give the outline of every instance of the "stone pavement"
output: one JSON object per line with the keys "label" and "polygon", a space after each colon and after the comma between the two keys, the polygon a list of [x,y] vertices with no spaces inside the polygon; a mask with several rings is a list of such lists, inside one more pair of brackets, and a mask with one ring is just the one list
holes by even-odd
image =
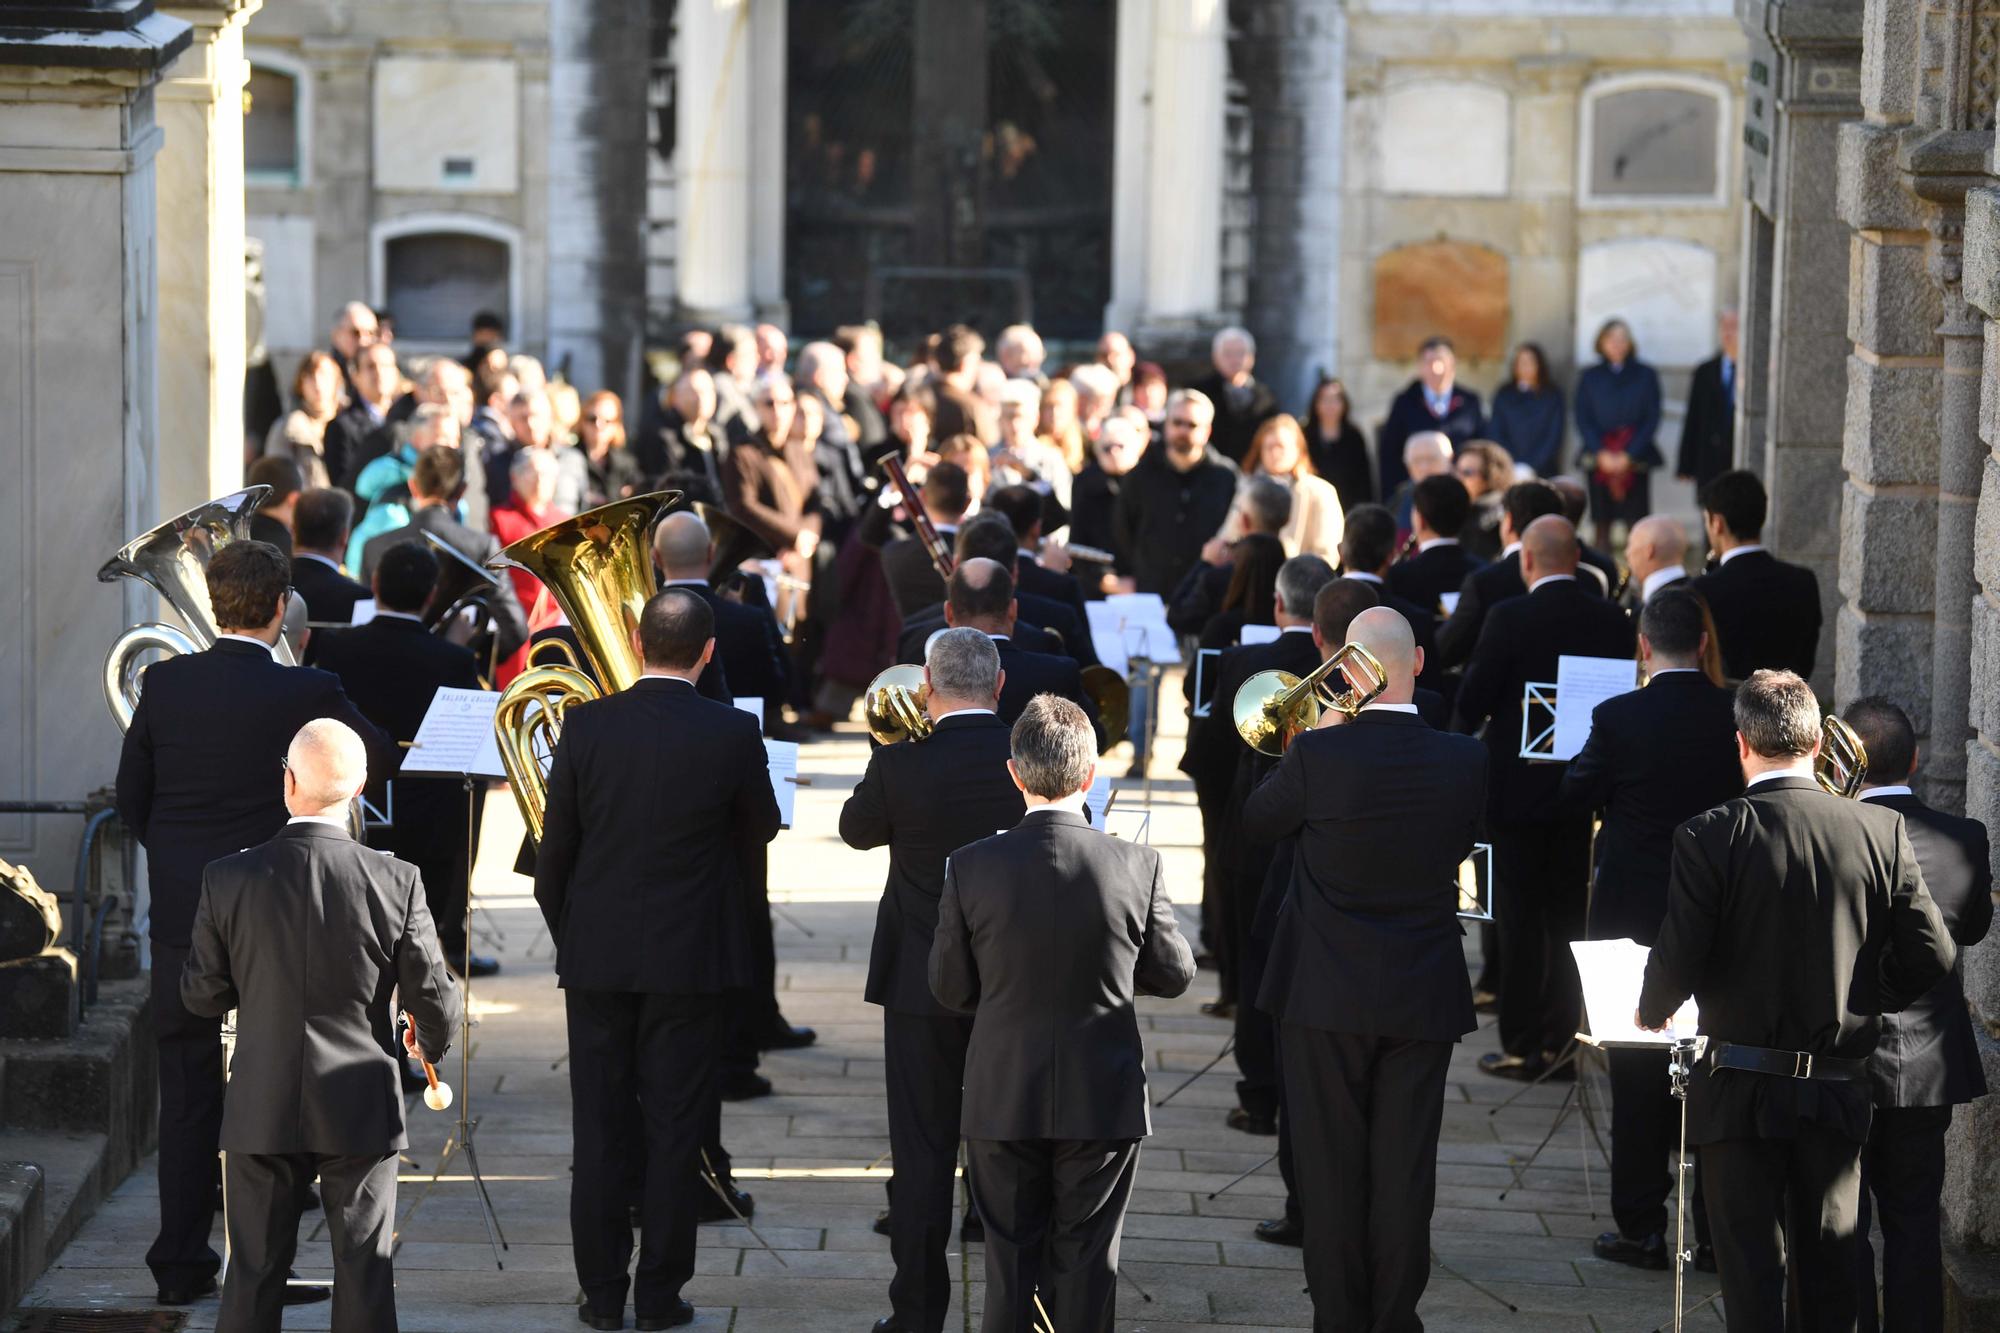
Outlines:
{"label": "stone pavement", "polygon": [[[861,1332],[887,1311],[888,1242],[871,1231],[887,1173],[879,1013],[860,998],[886,853],[849,852],[835,834],[838,807],[866,763],[866,740],[856,732],[804,749],[797,827],[780,834],[772,859],[781,995],[787,1017],[818,1029],[818,1045],[767,1060],[776,1096],[726,1107],[724,1134],[767,1252],[742,1224],[703,1227],[697,1277],[685,1293],[700,1311],[695,1329],[748,1333]],[[400,1186],[399,1317],[405,1333],[509,1333],[577,1328],[567,1222],[570,1133],[562,1010],[527,882],[509,873],[520,829],[511,797],[498,791],[489,802],[477,889],[504,973],[476,989],[470,1107],[482,1119],[476,1142],[508,1247],[498,1268],[461,1158],[431,1194],[423,1189],[457,1112],[438,1116],[411,1100],[411,1157]],[[1544,1138],[1566,1087],[1537,1088],[1497,1110],[1516,1087],[1478,1074],[1473,1062],[1495,1042],[1484,1029],[1455,1056],[1442,1135],[1434,1244],[1438,1259],[1422,1310],[1432,1329],[1646,1333],[1670,1319],[1671,1275],[1637,1272],[1591,1258],[1588,1239],[1607,1226],[1604,1164],[1573,1117],[1516,1187],[1513,1168]],[[1254,1240],[1253,1222],[1278,1214],[1282,1189],[1274,1164],[1261,1165],[1276,1143],[1225,1128],[1236,1070],[1227,1060],[1156,1111],[1124,1235],[1119,1330],[1177,1333],[1197,1327],[1310,1328],[1298,1253]],[[147,1308],[153,1288],[141,1259],[158,1217],[151,1160],[118,1191],[32,1291],[24,1306]],[[1209,1062],[1230,1036],[1227,1023],[1200,1014],[1215,977],[1204,971],[1187,997],[1140,1003],[1156,1101]],[[1198,920],[1199,828],[1190,790],[1173,768],[1181,741],[1169,734],[1155,753],[1153,783],[1151,841],[1165,853],[1185,929]],[[951,1258],[965,1285],[946,1328],[971,1330],[982,1301],[982,1254],[978,1245]],[[316,1213],[304,1219],[298,1269],[308,1277],[330,1273],[327,1243]],[[327,1329],[328,1306],[291,1311],[287,1328]],[[188,1328],[213,1329],[217,1304],[194,1306]],[[1116,812],[1142,802],[1142,784],[1121,782]],[[455,1051],[444,1077],[465,1093]],[[1253,1173],[1217,1199],[1208,1197],[1245,1170]],[[1712,1292],[1713,1279],[1693,1274],[1696,1295]],[[1691,1325],[1719,1325],[1712,1304]]]}

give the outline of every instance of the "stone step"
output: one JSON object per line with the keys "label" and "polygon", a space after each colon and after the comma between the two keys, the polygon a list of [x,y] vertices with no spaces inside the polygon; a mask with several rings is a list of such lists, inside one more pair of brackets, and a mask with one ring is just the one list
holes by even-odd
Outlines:
{"label": "stone step", "polygon": [[26,1133],[9,1130],[0,1141],[0,1224],[0,1310],[11,1309],[48,1264],[77,1233],[126,1172],[123,1168],[113,1175],[109,1141],[104,1134],[83,1132]]}

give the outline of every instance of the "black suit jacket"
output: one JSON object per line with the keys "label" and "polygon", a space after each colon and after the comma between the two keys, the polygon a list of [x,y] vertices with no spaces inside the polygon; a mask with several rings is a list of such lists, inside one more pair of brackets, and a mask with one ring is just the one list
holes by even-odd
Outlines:
{"label": "black suit jacket", "polygon": [[1282,1021],[1319,1029],[1398,1039],[1453,1041],[1477,1027],[1457,912],[1459,867],[1481,835],[1488,792],[1476,741],[1434,729],[1417,715],[1371,709],[1349,723],[1302,734],[1243,808],[1244,837],[1269,843],[1297,834],[1297,854],[1257,1005]]}
{"label": "black suit jacket", "polygon": [[1381,496],[1392,496],[1398,485],[1408,478],[1402,455],[1409,436],[1420,431],[1438,431],[1447,435],[1458,449],[1484,432],[1486,419],[1480,394],[1455,382],[1446,413],[1441,418],[1431,413],[1420,380],[1413,380],[1393,399],[1387,416],[1376,435]]}
{"label": "black suit jacket", "polygon": [[120,816],[148,850],[151,893],[150,938],[161,944],[186,945],[199,899],[202,871],[210,862],[271,838],[286,822],[281,763],[296,732],[308,721],[329,716],[354,728],[368,745],[371,771],[390,772],[398,761],[396,749],[346,697],[336,676],[313,668],[282,666],[262,647],[224,638],[203,652],[164,659],[146,668],[139,705],[124,738],[116,785],[116,801]]}
{"label": "black suit jacket", "polygon": [[1519,549],[1475,570],[1462,582],[1457,606],[1439,627],[1437,633],[1438,666],[1445,669],[1461,667],[1467,662],[1479,637],[1487,611],[1500,602],[1527,593],[1520,571]]}
{"label": "black suit jacket", "polygon": [[257,511],[250,518],[250,539],[273,545],[289,558],[293,555],[293,540],[290,528],[284,523],[265,512]]}
{"label": "black suit jacket", "polygon": [[1193,953],[1178,931],[1157,851],[1092,829],[1080,813],[1050,811],[1026,814],[1018,828],[961,848],[948,861],[928,971],[933,994],[947,1009],[976,1015],[965,1067],[962,1134],[976,1139],[1128,1140],[1151,1132],[1144,1061],[1134,1002],[1135,994],[1178,997],[1194,979]]}
{"label": "black suit jacket", "polygon": [[[309,622],[351,624],[355,602],[374,598],[371,588],[348,577],[318,558],[299,554],[292,559],[291,570],[293,586],[306,603]],[[309,642],[308,653],[315,651]]]}
{"label": "black suit jacket", "polygon": [[1043,568],[1025,553],[1018,556],[1015,571],[1017,595],[1020,612],[1042,628],[1056,631],[1062,638],[1065,652],[1083,666],[1100,665],[1088,627],[1088,617],[1079,583],[1075,577]]}
{"label": "black suit jacket", "polygon": [[1810,569],[1782,561],[1762,550],[1748,552],[1722,562],[1716,570],[1696,578],[1694,588],[1709,602],[1727,677],[1742,681],[1759,668],[1789,669],[1809,679],[1814,667],[1822,620],[1817,579]]}
{"label": "black suit jacket", "polygon": [[[922,665],[925,661],[928,643],[931,637],[949,627],[943,616],[941,605],[932,605],[906,620],[897,642],[897,659],[898,663]],[[1030,653],[1064,656],[1063,647],[1056,637],[1024,619],[1016,619],[1010,641],[1017,647]]]}
{"label": "black suit jacket", "polygon": [[[881,547],[879,557],[882,573],[899,613],[906,617],[924,607],[942,602],[945,596],[945,584],[920,539],[912,534],[891,539]],[[944,539],[948,544],[954,539],[950,533],[943,533]]]}
{"label": "black suit jacket", "polygon": [[1181,767],[1199,785],[1224,793],[1231,787],[1240,759],[1249,748],[1235,728],[1232,709],[1237,692],[1253,675],[1266,670],[1283,670],[1302,677],[1321,665],[1321,655],[1310,630],[1281,632],[1278,638],[1269,642],[1225,649],[1213,667],[1214,689],[1210,714],[1203,718],[1189,718],[1189,734]]}
{"label": "black suit jacket", "polygon": [[1566,767],[1558,798],[1562,807],[1577,813],[1602,812],[1602,825],[1595,843],[1595,886],[1590,905],[1588,931],[1590,939],[1630,938],[1650,948],[1665,916],[1673,831],[1689,819],[1742,793],[1741,769],[1736,750],[1732,693],[1710,683],[1699,671],[1677,671],[1654,677],[1645,688],[1605,701],[1593,711],[1591,732],[1582,750]]}
{"label": "black suit jacket", "polygon": [[720,660],[730,696],[764,699],[766,717],[773,720],[789,694],[788,658],[777,622],[768,607],[750,605],[720,596],[707,584],[681,584],[707,601],[715,615],[716,658]]}
{"label": "black suit jacket", "polygon": [[1442,594],[1459,591],[1468,576],[1484,564],[1459,545],[1447,544],[1414,553],[1408,558],[1391,565],[1385,576],[1388,589],[1399,597],[1421,608],[1434,619],[1439,616]]}
{"label": "black suit jacket", "polygon": [[1024,813],[1024,800],[1008,774],[1010,728],[995,715],[967,715],[943,719],[927,739],[875,748],[861,780],[841,809],[840,836],[848,846],[863,850],[886,845],[891,850],[888,877],[878,909],[864,999],[900,1012],[938,1015],[946,1013],[929,990],[928,965],[947,859],[962,846],[1016,826]]}
{"label": "black suit jacket", "polygon": [[232,1152],[376,1155],[407,1147],[398,1061],[387,1053],[392,1037],[391,991],[411,1017],[426,1060],[440,1062],[449,1044],[458,1004],[415,867],[355,843],[343,829],[312,823],[286,824],[267,842],[208,865],[180,986],[182,1001],[192,1013],[217,1018],[237,1009],[237,1047],[223,1112],[221,1147]]}
{"label": "black suit jacket", "polygon": [[[383,554],[393,546],[407,542],[423,542],[422,533],[430,533],[481,568],[502,549],[500,541],[489,533],[477,532],[459,523],[442,504],[413,509],[408,525],[376,535],[363,544],[361,578],[369,581]],[[498,570],[499,576],[489,595],[499,660],[505,660],[529,639],[527,616],[518,599],[511,576]]]}
{"label": "black suit jacket", "polygon": [[663,994],[715,994],[750,981],[743,897],[763,847],[778,833],[780,820],[759,727],[751,714],[701,698],[687,682],[648,676],[624,692],[574,707],[566,714],[549,776],[545,825],[535,869],[535,896],[556,942],[558,979],[564,988]]}
{"label": "black suit jacket", "polygon": [[[1871,1065],[1875,1104],[1880,1107],[1948,1106],[1974,1101],[1988,1092],[1978,1044],[1966,1003],[1960,969],[1956,968],[1901,1012],[1885,1013]],[[1867,801],[1901,814],[1926,885],[1955,944],[1961,951],[1984,940],[1993,920],[1992,871],[1986,827],[1978,821],[1934,810],[1912,795],[1894,795]]]}
{"label": "black suit jacket", "polygon": [[1071,657],[1025,651],[1010,639],[994,640],[1004,675],[998,706],[999,716],[1010,726],[1019,719],[1030,701],[1038,694],[1055,694],[1077,704],[1089,719],[1101,748],[1104,738],[1103,725],[1095,703],[1082,689],[1080,668]]}
{"label": "black suit jacket", "polygon": [[[1758,783],[1739,798],[1687,821],[1674,835],[1668,914],[1646,968],[1639,1009],[1645,1023],[1663,1024],[1692,993],[1700,1005],[1700,1033],[1727,1042],[1848,1059],[1866,1059],[1876,1046],[1882,1012],[1904,1008],[1934,986],[1954,966],[1955,948],[1925,884],[1901,816],[1894,811],[1825,794],[1810,777],[1789,776]],[[1815,1120],[1857,1143],[1865,1140],[1870,1124],[1869,1083],[1802,1080],[1727,1069],[1707,1069],[1692,1079],[1688,1108],[1690,1142],[1793,1137],[1800,1120]]]}
{"label": "black suit jacket", "polygon": [[1520,759],[1523,686],[1528,682],[1555,682],[1560,655],[1632,658],[1636,643],[1634,627],[1624,613],[1612,602],[1572,579],[1546,584],[1531,594],[1508,600],[1491,608],[1454,701],[1460,730],[1472,733],[1484,722],[1489,764],[1490,822],[1497,825],[1548,820],[1556,816],[1555,801],[1565,765]]}
{"label": "black suit jacket", "polygon": [[1676,471],[1679,476],[1694,479],[1697,488],[1734,465],[1734,418],[1732,396],[1723,386],[1722,357],[1718,355],[1698,366],[1693,375],[1681,437]]}

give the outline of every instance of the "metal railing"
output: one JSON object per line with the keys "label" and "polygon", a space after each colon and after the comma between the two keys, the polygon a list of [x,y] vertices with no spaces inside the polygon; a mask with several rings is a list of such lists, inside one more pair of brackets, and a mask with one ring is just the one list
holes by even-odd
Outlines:
{"label": "metal railing", "polygon": [[77,855],[69,902],[66,934],[67,945],[78,957],[81,969],[81,1007],[86,1009],[97,1001],[103,929],[115,896],[109,892],[98,892],[93,908],[91,888],[93,859],[101,832],[118,816],[115,807],[107,805],[94,809],[85,801],[0,801],[0,814],[59,815],[85,815],[85,824]]}

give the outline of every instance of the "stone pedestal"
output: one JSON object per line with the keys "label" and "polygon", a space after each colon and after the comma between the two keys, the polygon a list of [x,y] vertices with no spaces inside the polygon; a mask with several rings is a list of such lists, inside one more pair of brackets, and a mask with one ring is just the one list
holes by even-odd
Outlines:
{"label": "stone pedestal", "polygon": [[[130,580],[116,590],[97,584],[94,572],[110,553],[153,522],[156,512],[156,372],[157,320],[155,159],[163,139],[154,119],[154,94],[163,70],[191,44],[190,28],[143,3],[77,5],[54,23],[48,0],[26,7],[0,0],[0,476],[0,565],[11,573],[0,585],[0,729],[0,790],[10,797],[75,800],[112,781],[120,742],[99,687],[100,665],[114,637],[150,609],[151,597]],[[45,883],[69,883],[81,822],[69,817],[0,816],[0,856],[27,865]]]}
{"label": "stone pedestal", "polygon": [[243,53],[243,27],[263,0],[203,0],[174,6],[166,12],[192,25],[193,42],[168,70],[157,94],[157,120],[165,138],[157,165],[159,286],[159,511],[181,513],[211,498],[241,487],[244,454],[243,399],[246,352],[244,161],[244,91],[249,69]]}

